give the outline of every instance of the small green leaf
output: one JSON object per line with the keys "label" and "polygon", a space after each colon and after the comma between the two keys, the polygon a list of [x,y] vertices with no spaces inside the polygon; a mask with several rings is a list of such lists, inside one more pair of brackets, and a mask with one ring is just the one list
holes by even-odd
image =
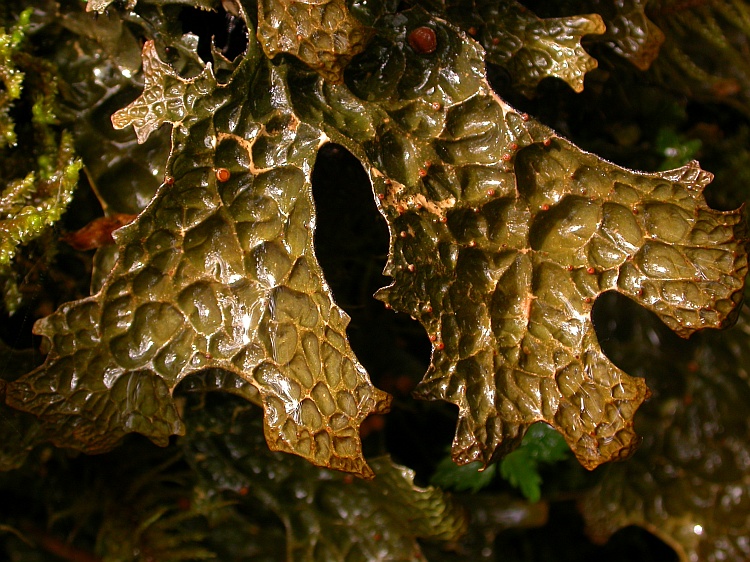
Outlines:
{"label": "small green leaf", "polygon": [[490,485],[494,479],[497,465],[493,464],[482,470],[482,463],[476,462],[463,465],[456,465],[449,456],[442,459],[438,465],[435,472],[430,480],[433,485],[446,489],[460,491],[470,491],[474,493]]}
{"label": "small green leaf", "polygon": [[539,464],[549,464],[566,459],[571,451],[562,436],[548,425],[537,423],[530,427],[520,447],[503,458],[500,464],[501,475],[515,487],[519,489],[526,498],[533,502],[537,502],[541,497],[541,488],[542,480],[539,470]]}
{"label": "small green leaf", "polygon": [[[549,464],[569,458],[570,449],[562,436],[546,424],[537,423],[531,426],[527,432],[520,447],[507,455],[499,463],[501,475],[515,487],[519,488],[524,496],[534,503],[540,499],[542,479],[539,473],[539,464]],[[459,491],[470,491],[475,493],[491,484],[496,475],[498,464],[492,464],[482,471],[482,463],[476,462],[463,465],[456,464],[447,456],[438,465],[430,483],[443,488]]]}
{"label": "small green leaf", "polygon": [[501,474],[510,484],[519,489],[524,496],[532,502],[537,502],[541,497],[541,489],[542,479],[538,472],[537,462],[524,453],[522,447],[512,452],[502,459],[501,464]]}
{"label": "small green leaf", "polygon": [[548,425],[543,423],[536,423],[530,427],[525,435],[520,449],[527,457],[540,463],[553,463],[567,459],[571,451],[567,446],[563,437],[556,431]]}
{"label": "small green leaf", "polygon": [[678,133],[670,128],[663,128],[658,131],[654,144],[654,149],[665,158],[660,166],[660,170],[669,170],[686,164],[693,159],[696,153],[701,149],[702,143],[699,139],[688,139]]}

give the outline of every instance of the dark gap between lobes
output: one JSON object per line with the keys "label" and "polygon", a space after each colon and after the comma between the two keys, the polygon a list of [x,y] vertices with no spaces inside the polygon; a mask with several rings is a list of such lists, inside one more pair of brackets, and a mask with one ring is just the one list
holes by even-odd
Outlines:
{"label": "dark gap between lobes", "polygon": [[454,433],[457,414],[453,406],[445,403],[417,401],[411,397],[411,390],[424,375],[429,365],[431,346],[423,327],[407,315],[389,310],[372,296],[377,290],[390,284],[392,279],[381,274],[388,256],[389,236],[387,225],[377,209],[368,176],[357,158],[341,146],[330,143],[320,148],[312,176],[313,193],[316,209],[315,252],[335,301],[351,318],[347,333],[353,351],[368,372],[374,385],[394,395],[391,412],[384,417],[384,431],[370,431],[367,427],[369,417],[363,425],[363,437],[369,432],[372,437],[364,442],[366,455],[390,453],[394,459],[415,469],[419,478],[430,473],[449,445]]}

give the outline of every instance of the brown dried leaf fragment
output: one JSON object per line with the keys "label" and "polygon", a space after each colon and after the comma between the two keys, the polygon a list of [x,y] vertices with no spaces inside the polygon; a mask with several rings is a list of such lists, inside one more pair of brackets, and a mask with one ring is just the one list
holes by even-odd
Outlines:
{"label": "brown dried leaf fragment", "polygon": [[112,235],[114,231],[131,222],[136,218],[136,215],[120,213],[115,213],[108,216],[101,217],[94,220],[77,231],[69,233],[63,236],[61,239],[77,250],[82,251],[90,250],[114,244],[114,239]]}

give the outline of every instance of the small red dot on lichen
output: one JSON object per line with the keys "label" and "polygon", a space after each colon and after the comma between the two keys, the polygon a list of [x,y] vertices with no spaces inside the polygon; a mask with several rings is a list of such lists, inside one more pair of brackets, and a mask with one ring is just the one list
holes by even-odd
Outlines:
{"label": "small red dot on lichen", "polygon": [[445,344],[442,342],[436,342],[434,347],[438,350],[442,350],[445,348]]}
{"label": "small red dot on lichen", "polygon": [[438,221],[444,224],[448,222],[448,220],[447,216],[441,216]]}
{"label": "small red dot on lichen", "polygon": [[170,175],[166,175],[164,179],[164,183],[167,185],[173,185],[175,181],[174,177]]}
{"label": "small red dot on lichen", "polygon": [[217,180],[220,182],[225,182],[229,180],[231,176],[231,174],[229,170],[225,168],[218,168],[215,172]]}
{"label": "small red dot on lichen", "polygon": [[424,168],[420,168],[418,174],[419,172],[419,176],[423,178],[427,176],[428,173],[426,169]]}
{"label": "small red dot on lichen", "polygon": [[551,144],[551,138],[546,138],[548,139],[544,139],[543,144],[545,147],[549,147]]}
{"label": "small red dot on lichen", "polygon": [[506,153],[502,155],[502,160],[506,162],[510,161],[512,157],[511,156],[511,155]]}
{"label": "small red dot on lichen", "polygon": [[416,266],[413,264],[409,264],[407,267],[407,268],[410,272],[414,272],[416,270]]}
{"label": "small red dot on lichen", "polygon": [[544,204],[541,206],[541,210],[544,211],[548,211],[550,209],[550,205],[548,204]]}
{"label": "small red dot on lichen", "polygon": [[437,336],[435,335],[431,335],[430,334],[429,339],[431,342],[435,342],[437,340]]}
{"label": "small red dot on lichen", "polygon": [[509,146],[511,150],[515,151],[518,150],[519,146],[516,142],[511,142]]}
{"label": "small red dot on lichen", "polygon": [[524,122],[529,120],[529,115],[526,113],[522,113],[521,116]]}
{"label": "small red dot on lichen", "polygon": [[596,271],[594,267],[588,267],[586,270],[588,274],[594,274]]}
{"label": "small red dot on lichen", "polygon": [[406,238],[408,235],[409,234],[405,231],[401,231],[399,234],[401,238]]}
{"label": "small red dot on lichen", "polygon": [[486,190],[486,194],[491,197],[495,195],[496,193],[495,189],[491,188],[490,188]]}
{"label": "small red dot on lichen", "polygon": [[410,32],[407,39],[409,44],[416,53],[423,54],[429,54],[434,52],[437,47],[437,38],[434,30],[426,26],[422,26],[417,28],[416,28]]}

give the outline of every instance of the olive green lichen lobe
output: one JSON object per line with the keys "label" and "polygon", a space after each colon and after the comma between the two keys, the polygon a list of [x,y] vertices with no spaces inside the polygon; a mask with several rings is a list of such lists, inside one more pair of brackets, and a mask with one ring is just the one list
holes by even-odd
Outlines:
{"label": "olive green lichen lobe", "polygon": [[687,351],[673,346],[649,346],[647,337],[654,333],[647,319],[640,319],[642,332],[617,342],[616,354],[638,355],[644,363],[677,375],[671,380],[660,380],[655,385],[655,398],[644,407],[639,419],[640,428],[645,434],[643,445],[629,462],[606,467],[597,485],[586,493],[580,505],[589,536],[602,543],[619,529],[631,525],[643,526],[674,548],[682,562],[750,559],[750,545],[746,539],[750,530],[750,476],[747,471],[747,461],[750,451],[747,411],[750,394],[745,368],[750,358],[748,311],[745,306],[735,328],[726,334],[702,334]]}
{"label": "olive green lichen lobe", "polygon": [[341,562],[352,560],[424,561],[418,539],[455,540],[467,529],[467,516],[451,497],[436,487],[421,488],[414,484],[414,472],[384,456],[370,461],[376,477],[372,482],[359,480],[268,451],[257,437],[257,416],[246,409],[242,411],[223,410],[210,417],[205,413],[190,420],[189,435],[182,440],[188,460],[203,480],[207,489],[239,493],[235,498],[255,511],[259,502],[276,513],[286,527],[288,560],[321,562]]}
{"label": "olive green lichen lobe", "polygon": [[[318,148],[332,139],[360,158],[371,179],[376,202],[390,229],[390,252],[385,272],[394,279],[377,297],[422,323],[433,345],[431,365],[416,394],[457,404],[460,415],[452,452],[458,463],[491,462],[519,444],[528,426],[542,420],[558,430],[587,469],[631,454],[638,442],[632,417],[649,392],[643,379],[630,377],[602,353],[591,319],[592,304],[602,292],[618,291],[653,311],[679,335],[730,323],[741,300],[747,261],[741,211],[717,212],[708,208],[701,192],[712,177],[694,164],[654,175],[626,170],[583,151],[497,97],[486,81],[485,51],[465,33],[420,8],[369,18],[373,39],[345,48],[350,57],[320,68],[301,57],[262,56],[263,34],[298,8],[308,10],[310,30],[278,35],[293,42],[289,55],[315,35],[340,30],[351,40],[350,14],[334,1],[320,4],[270,4],[245,55],[226,84],[217,84],[209,67],[195,78],[185,79],[160,60],[153,44],[144,45],[145,93],[112,118],[119,128],[132,124],[142,139],[163,123],[172,123],[173,148],[163,186],[136,220],[116,233],[119,259],[96,296],[63,306],[36,327],[51,349],[44,365],[6,386],[7,404],[40,416],[57,444],[90,451],[107,450],[126,432],[138,431],[158,442],[184,430],[170,393],[188,375],[214,367],[237,375],[255,387],[265,410],[265,437],[272,449],[294,452],[316,464],[372,476],[362,457],[358,429],[365,416],[386,409],[389,397],[373,387],[345,338],[348,318],[335,304],[313,252],[314,209],[309,178]],[[426,42],[413,40],[416,29]]]}
{"label": "olive green lichen lobe", "polygon": [[139,143],[144,143],[151,133],[167,122],[177,126],[182,126],[185,119],[190,117],[196,111],[195,104],[210,93],[217,85],[210,65],[197,77],[190,79],[184,79],[167,64],[160,60],[154,43],[148,40],[143,46],[143,71],[145,79],[144,93],[125,108],[117,111],[112,117],[112,122],[115,129],[122,129],[132,125],[136,133]]}
{"label": "olive green lichen lobe", "polygon": [[[136,431],[161,444],[185,431],[170,393],[184,377],[212,367],[236,373],[258,389],[265,412],[265,432],[270,448],[300,454],[314,463],[367,476],[373,475],[361,455],[358,426],[368,414],[386,409],[389,397],[374,388],[346,342],[347,316],[333,301],[313,252],[314,211],[310,181],[312,163],[325,135],[299,120],[288,107],[281,73],[270,67],[248,68],[253,59],[237,69],[239,76],[228,86],[217,86],[208,70],[195,81],[182,80],[157,57],[152,43],[143,46],[147,85],[142,96],[112,119],[120,125],[133,124],[143,139],[163,121],[173,122],[173,151],[167,168],[170,175],[154,199],[133,223],[118,231],[119,259],[99,293],[85,300],[67,304],[34,327],[51,344],[45,365],[9,385],[8,404],[41,416],[56,444],[94,452],[110,449],[125,433]],[[266,83],[263,88],[273,100],[256,113],[233,88],[246,88],[247,73],[256,71]]]}
{"label": "olive green lichen lobe", "polygon": [[601,16],[595,13],[553,18],[541,18],[517,1],[471,0],[424,0],[421,4],[439,14],[455,25],[460,26],[466,33],[480,42],[486,51],[487,61],[500,66],[509,74],[516,88],[531,97],[540,81],[551,76],[563,80],[576,92],[583,91],[585,74],[598,66],[597,60],[587,53],[580,41],[585,35],[602,35],[606,28]]}
{"label": "olive green lichen lobe", "polygon": [[258,5],[258,24],[257,33],[258,39],[268,57],[272,58],[281,53],[287,53],[297,57],[331,83],[340,83],[343,79],[343,71],[350,60],[364,49],[372,34],[370,30],[359,22],[349,11],[346,0],[327,0],[312,2],[293,0],[259,0]]}
{"label": "olive green lichen lobe", "polygon": [[[453,28],[415,8],[393,20],[383,17],[376,41],[379,64],[362,54],[349,68],[352,89],[368,99],[361,112],[371,120],[351,149],[365,151],[378,204],[390,227],[391,251],[385,271],[395,282],[377,295],[390,306],[421,321],[433,343],[432,363],[416,394],[425,398],[446,400],[459,406],[459,422],[452,453],[459,463],[491,462],[518,444],[528,426],[541,420],[560,430],[583,465],[589,468],[630,455],[639,441],[633,429],[633,415],[648,393],[644,380],[632,378],[613,365],[600,350],[590,317],[596,296],[610,290],[620,291],[654,311],[681,336],[698,329],[726,325],[740,301],[747,262],[740,211],[721,213],[708,208],[701,192],[711,177],[695,164],[660,174],[642,174],[622,169],[582,151],[527,116],[518,113],[493,94],[485,80],[481,48]],[[313,107],[334,124],[347,103],[340,90],[325,92]],[[411,30],[430,26],[439,41],[435,53],[417,53],[406,39]]]}

